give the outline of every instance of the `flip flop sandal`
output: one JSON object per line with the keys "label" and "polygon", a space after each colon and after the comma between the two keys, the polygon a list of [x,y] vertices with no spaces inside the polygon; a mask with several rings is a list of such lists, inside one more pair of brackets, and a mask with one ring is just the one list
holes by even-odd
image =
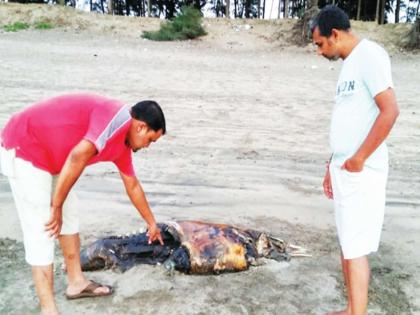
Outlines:
{"label": "flip flop sandal", "polygon": [[[93,297],[98,297],[111,295],[113,293],[113,289],[111,286],[107,285],[103,285],[91,280],[90,279],[91,282],[87,287],[80,292],[81,293],[71,295],[65,294],[66,298],[70,300],[82,298]],[[110,290],[107,292],[93,292],[100,287],[106,287]]]}

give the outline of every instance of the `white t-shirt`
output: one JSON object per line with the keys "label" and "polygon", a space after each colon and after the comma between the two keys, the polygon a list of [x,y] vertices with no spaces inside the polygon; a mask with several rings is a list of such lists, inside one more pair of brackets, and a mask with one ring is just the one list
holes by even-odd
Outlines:
{"label": "white t-shirt", "polygon": [[[347,57],[344,61],[339,77],[336,90],[335,103],[332,116],[330,132],[330,144],[333,154],[332,163],[341,165],[357,151],[366,138],[379,113],[379,109],[375,102],[374,97],[378,94],[393,86],[390,60],[386,51],[377,44],[363,38]],[[384,141],[372,154],[365,162],[365,166],[380,170],[385,170],[388,166],[388,153],[386,145]]]}

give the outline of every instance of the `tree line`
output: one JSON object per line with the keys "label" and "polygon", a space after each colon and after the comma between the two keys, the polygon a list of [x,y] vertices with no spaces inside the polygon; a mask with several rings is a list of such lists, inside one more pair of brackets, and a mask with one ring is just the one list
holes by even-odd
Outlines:
{"label": "tree line", "polygon": [[[216,17],[245,18],[265,18],[265,13],[268,6],[272,6],[272,2],[274,1],[278,9],[276,13],[278,18],[302,18],[307,10],[314,6],[321,8],[328,4],[336,5],[341,8],[348,14],[351,19],[366,21],[376,21],[380,24],[385,24],[390,22],[399,23],[402,17],[405,22],[414,22],[419,19],[420,0],[87,0],[85,1],[89,1],[91,11],[94,11],[117,15],[127,15],[155,17],[162,17],[167,19],[171,19],[178,14],[183,6],[192,6],[204,14],[204,9],[213,12]],[[56,1],[61,5],[76,6],[76,0],[8,0],[12,2],[29,3],[42,3]],[[390,13],[392,12],[393,20],[388,20]]]}

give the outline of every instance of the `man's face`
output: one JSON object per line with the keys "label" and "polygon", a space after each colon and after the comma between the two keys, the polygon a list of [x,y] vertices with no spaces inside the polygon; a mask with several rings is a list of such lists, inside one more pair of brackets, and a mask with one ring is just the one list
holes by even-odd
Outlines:
{"label": "man's face", "polygon": [[130,128],[127,139],[128,144],[135,153],[140,149],[149,147],[152,142],[156,142],[162,135],[162,128],[155,132],[153,129],[149,128],[147,124],[143,121],[133,120],[132,126]]}
{"label": "man's face", "polygon": [[337,46],[337,34],[335,30],[333,30],[333,32],[329,37],[323,36],[321,35],[318,27],[316,27],[312,35],[314,44],[317,45],[317,54],[320,55],[324,56],[326,58],[331,61],[335,61],[339,59],[340,57]]}

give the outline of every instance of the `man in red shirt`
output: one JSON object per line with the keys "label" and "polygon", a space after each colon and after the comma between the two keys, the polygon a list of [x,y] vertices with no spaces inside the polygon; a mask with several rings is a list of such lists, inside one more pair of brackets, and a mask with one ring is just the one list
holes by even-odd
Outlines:
{"label": "man in red shirt", "polygon": [[0,170],[9,180],[23,231],[26,261],[32,266],[32,274],[43,314],[59,314],[54,300],[53,287],[54,238],[58,237],[67,268],[68,285],[65,296],[70,299],[88,296],[102,296],[112,294],[113,290],[110,286],[103,285],[87,280],[81,271],[80,262],[80,243],[77,210],[72,204],[71,189],[87,165],[107,160],[117,166],[130,199],[148,225],[149,242],[157,241],[163,243],[159,230],[142,188],[135,174],[132,162],[132,153],[158,140],[166,132],[165,117],[159,105],[152,101],[142,101],[130,108],[115,100],[95,95],[77,94],[60,96],[42,101],[14,115],[5,126],[0,135]]}

